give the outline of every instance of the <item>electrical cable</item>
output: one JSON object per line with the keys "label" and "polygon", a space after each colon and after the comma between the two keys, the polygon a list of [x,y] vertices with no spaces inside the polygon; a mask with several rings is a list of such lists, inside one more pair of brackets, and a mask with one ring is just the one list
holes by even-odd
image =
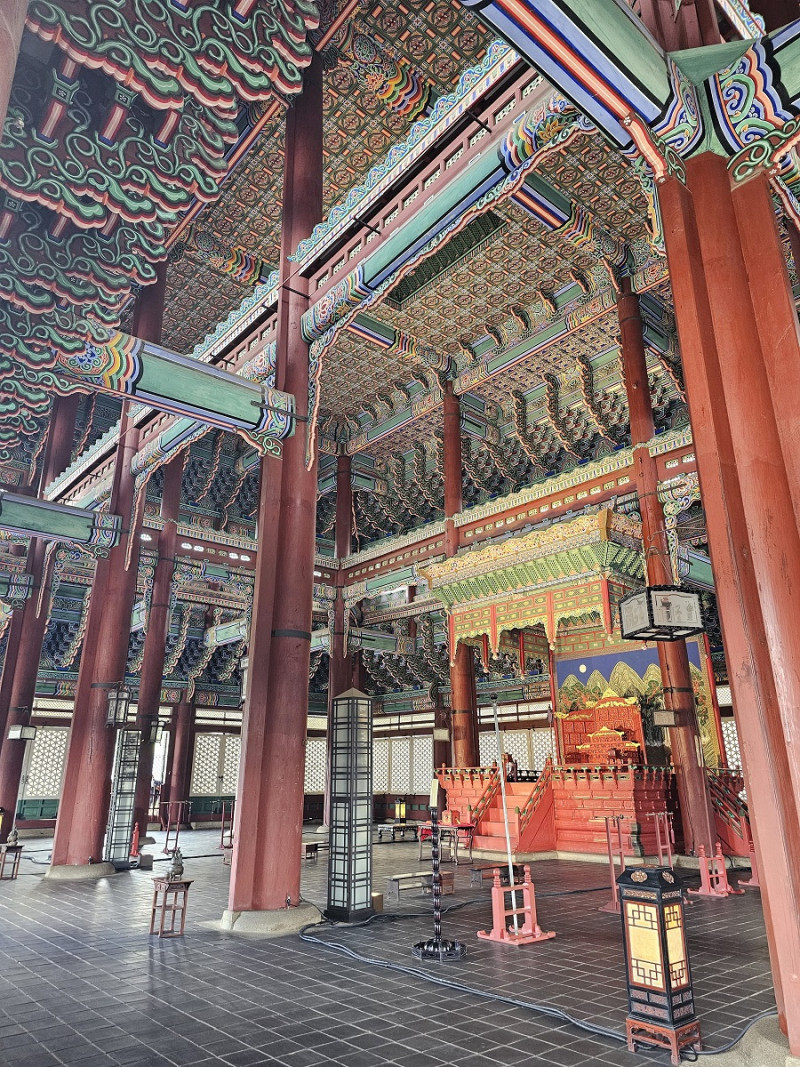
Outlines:
{"label": "electrical cable", "polygon": [[[345,929],[366,926],[379,916],[373,916],[354,924],[337,924],[327,920],[321,923],[314,923],[303,927],[299,932],[300,939],[307,943],[319,945],[358,961],[406,975],[459,992],[470,994],[480,998],[530,1010],[567,1023],[587,1032],[613,1040],[627,1043],[627,1034],[576,1018],[560,1008],[550,1005],[527,1001],[477,988],[412,967],[363,955],[339,942],[330,941],[311,935],[309,931],[322,927]],[[719,1048],[696,1051],[683,1049],[680,1054],[690,1062],[695,1062],[701,1056],[713,1056],[727,1052],[739,1042],[757,1021],[778,1014],[774,1009],[760,1013],[750,1019],[736,1036]],[[383,913],[381,917],[390,921],[427,915],[421,911],[409,914]],[[479,901],[475,899],[448,907],[448,912]],[[586,892],[598,890],[573,890],[566,893]],[[647,1048],[647,1052],[662,1051],[655,1048]],[[550,896],[567,895],[554,893]]]}

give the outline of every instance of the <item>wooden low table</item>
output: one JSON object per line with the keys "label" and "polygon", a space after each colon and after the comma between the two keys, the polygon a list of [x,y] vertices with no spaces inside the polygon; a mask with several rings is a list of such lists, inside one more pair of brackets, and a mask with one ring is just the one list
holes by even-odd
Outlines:
{"label": "wooden low table", "polygon": [[318,852],[319,846],[318,842],[302,842],[302,858],[308,861],[316,863],[318,858]]}
{"label": "wooden low table", "polygon": [[[188,892],[193,880],[178,879],[173,881],[167,878],[153,877],[154,893],[151,916],[150,933],[164,938],[183,936],[184,932]],[[155,928],[158,920],[158,929]]]}
{"label": "wooden low table", "polygon": [[23,846],[18,844],[16,845],[0,844],[0,879],[5,880],[12,880],[17,878]]}
{"label": "wooden low table", "polygon": [[402,834],[403,841],[407,832],[412,833],[414,841],[418,840],[418,834],[419,824],[412,822],[399,822],[390,824],[383,824],[378,827],[378,840],[382,841],[384,832],[391,833],[391,838],[394,843],[398,834]]}
{"label": "wooden low table", "polygon": [[[475,828],[474,824],[469,823],[449,824],[443,825],[439,822],[438,827],[440,847],[440,857],[442,862],[452,862],[457,865],[462,861],[459,857],[459,852],[466,852],[467,858],[465,862],[472,862],[472,841]],[[421,827],[425,832],[420,838],[419,858],[423,859],[422,852],[423,844],[430,844],[432,833],[432,823],[421,823]],[[445,852],[449,853],[448,857],[443,856]]]}
{"label": "wooden low table", "polygon": [[[384,898],[385,903],[398,905],[400,890],[415,888],[421,889],[424,896],[432,893],[432,871],[425,871],[409,872],[388,877],[386,892]],[[454,875],[453,871],[439,872],[442,880],[442,893],[454,893]]]}

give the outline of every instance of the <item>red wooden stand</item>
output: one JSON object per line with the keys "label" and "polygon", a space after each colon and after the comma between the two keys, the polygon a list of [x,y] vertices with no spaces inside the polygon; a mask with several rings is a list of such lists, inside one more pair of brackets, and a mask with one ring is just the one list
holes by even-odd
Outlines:
{"label": "red wooden stand", "polygon": [[[620,914],[620,906],[616,879],[617,875],[615,863],[615,843],[621,872],[625,870],[625,859],[621,823],[627,817],[619,814],[604,817],[605,822],[611,886],[611,899],[597,910]],[[613,841],[616,836],[616,843]]]}
{"label": "red wooden stand", "polygon": [[697,1020],[674,1029],[649,1022],[633,1019],[629,1017],[626,1021],[627,1046],[629,1051],[634,1052],[634,1042],[640,1042],[671,1050],[671,1062],[675,1067],[679,1067],[681,1060],[680,1049],[690,1047],[696,1051],[702,1048],[700,1024]]}
{"label": "red wooden stand", "polygon": [[745,838],[747,842],[751,868],[751,875],[750,879],[745,881],[739,878],[738,883],[739,887],[757,888],[761,888],[760,884],[758,867],[754,844],[749,828],[749,824],[747,820],[743,820],[742,826]]}
{"label": "red wooden stand", "polygon": [[721,845],[717,841],[714,858],[706,858],[704,846],[699,845],[699,854],[701,885],[699,889],[688,889],[687,893],[691,895],[700,895],[713,898],[724,898],[730,895],[743,895],[745,890],[732,888],[728,881],[725,860],[721,850]]}
{"label": "red wooden stand", "polygon": [[[534,886],[530,878],[530,867],[525,865],[522,883],[513,883],[506,887],[501,884],[499,867],[495,869],[492,890],[493,926],[491,932],[478,931],[477,936],[481,938],[516,945],[528,944],[550,939],[556,936],[555,932],[543,932],[537,923]],[[521,893],[523,902],[522,907],[516,907],[516,893]],[[507,910],[505,897],[512,894],[512,907]],[[508,926],[509,916],[513,919],[516,925]],[[517,916],[524,917],[520,926]]]}
{"label": "red wooden stand", "polygon": [[166,832],[163,853],[170,856],[178,847],[179,837],[181,826],[189,822],[191,810],[191,801],[169,801],[162,804],[161,822]]}

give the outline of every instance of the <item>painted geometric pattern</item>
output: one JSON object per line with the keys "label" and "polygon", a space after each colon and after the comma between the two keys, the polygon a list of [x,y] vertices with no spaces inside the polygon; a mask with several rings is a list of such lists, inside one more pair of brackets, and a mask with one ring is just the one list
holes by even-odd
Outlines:
{"label": "painted geometric pattern", "polygon": [[387,738],[376,738],[373,742],[373,793],[389,793],[389,764],[390,742]]}
{"label": "painted geometric pattern", "polygon": [[[451,91],[464,67],[472,66],[482,58],[493,35],[454,0],[429,0],[425,4],[387,3],[381,0],[359,12],[354,29],[420,71],[439,94]],[[336,66],[324,73],[324,159],[323,197],[325,213],[345,196],[410,128],[410,118],[383,104],[365,80],[357,75],[343,55]],[[254,147],[229,178],[224,196],[200,216],[197,229],[228,248],[240,247],[269,264],[277,265],[280,235],[280,206],[282,193],[284,112],[280,110],[274,121],[267,122]],[[188,352],[252,291],[206,265],[195,250],[185,252],[185,270],[197,272],[201,296],[170,276],[164,343],[178,352]],[[261,104],[250,108],[253,119],[264,111]]]}
{"label": "painted geometric pattern", "polygon": [[325,737],[311,737],[307,739],[305,768],[304,791],[310,794],[320,794],[324,792],[326,777],[327,743]]}
{"label": "painted geometric pattern", "polygon": [[220,750],[222,738],[221,734],[197,734],[195,740],[195,748],[192,774],[191,795],[219,795],[219,778]]}
{"label": "painted geometric pattern", "polygon": [[39,727],[32,744],[30,759],[28,766],[28,779],[25,795],[29,798],[54,798],[60,795],[69,728],[64,727]]}
{"label": "painted geometric pattern", "polygon": [[413,765],[412,792],[416,794],[430,794],[433,768],[433,739],[431,734],[413,737]]}

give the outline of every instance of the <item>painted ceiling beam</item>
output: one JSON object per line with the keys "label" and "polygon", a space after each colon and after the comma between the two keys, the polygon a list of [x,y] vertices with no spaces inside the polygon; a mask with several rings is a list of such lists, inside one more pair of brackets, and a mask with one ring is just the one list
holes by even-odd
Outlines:
{"label": "painted ceiling beam", "polygon": [[[58,360],[53,371],[47,373],[48,383],[63,393],[94,390],[121,398],[130,398],[159,410],[190,418],[201,424],[239,434],[261,453],[279,454],[281,441],[295,432],[294,396],[236,374],[232,374],[118,331],[104,344],[88,345],[78,357]],[[179,437],[181,447],[187,443],[191,428],[185,423],[169,430]]]}
{"label": "painted ceiling beam", "polygon": [[106,555],[119,541],[121,521],[118,516],[71,507],[8,492],[0,492],[0,528],[18,536],[37,537],[50,541],[64,541],[84,546],[94,554],[99,556]]}
{"label": "painted ceiling beam", "polygon": [[2,570],[0,574],[0,602],[11,608],[20,608],[24,606],[25,602],[31,595],[33,591],[33,576],[25,571],[19,572]]}
{"label": "painted ceiling beam", "polygon": [[621,0],[460,0],[464,5],[514,47],[516,51],[583,112],[620,148],[631,146],[633,139],[629,116],[638,116],[648,127],[661,117],[673,94],[664,54],[641,22]]}

